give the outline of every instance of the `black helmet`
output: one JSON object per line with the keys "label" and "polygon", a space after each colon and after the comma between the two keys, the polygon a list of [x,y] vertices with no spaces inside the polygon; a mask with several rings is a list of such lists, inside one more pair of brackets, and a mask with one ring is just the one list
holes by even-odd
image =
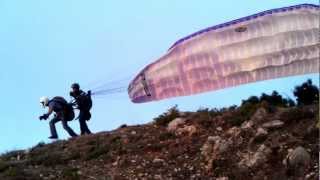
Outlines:
{"label": "black helmet", "polygon": [[77,83],[73,83],[71,86],[72,89],[80,89],[80,85]]}

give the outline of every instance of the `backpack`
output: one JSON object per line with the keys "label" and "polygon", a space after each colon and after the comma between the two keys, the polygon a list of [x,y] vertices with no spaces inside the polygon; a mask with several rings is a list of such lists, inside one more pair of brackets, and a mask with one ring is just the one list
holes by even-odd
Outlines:
{"label": "backpack", "polygon": [[70,121],[74,119],[75,115],[74,110],[72,104],[73,103],[68,103],[63,97],[57,96],[55,97],[51,100],[49,101],[51,102],[55,102],[60,104],[63,108],[63,112],[65,120]]}
{"label": "backpack", "polygon": [[90,110],[92,107],[92,100],[90,91],[87,93],[84,92],[80,94],[77,98],[77,102],[80,110],[89,111],[90,111]]}

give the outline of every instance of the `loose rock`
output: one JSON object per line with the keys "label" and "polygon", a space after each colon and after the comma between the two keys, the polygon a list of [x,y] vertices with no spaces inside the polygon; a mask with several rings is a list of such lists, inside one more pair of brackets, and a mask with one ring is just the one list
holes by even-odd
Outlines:
{"label": "loose rock", "polygon": [[153,163],[161,163],[166,162],[162,159],[159,159],[157,158],[153,160]]}
{"label": "loose rock", "polygon": [[229,178],[227,177],[220,177],[215,180],[229,180]]}
{"label": "loose rock", "polygon": [[273,120],[275,121],[268,122],[263,124],[262,127],[269,129],[274,129],[283,127],[284,124],[285,123],[279,120]]}
{"label": "loose rock", "polygon": [[263,140],[267,137],[268,133],[268,131],[262,128],[258,128],[254,138],[254,142],[258,142]]}
{"label": "loose rock", "polygon": [[197,128],[193,125],[189,125],[191,126],[186,126],[182,128],[178,128],[176,131],[177,136],[178,135],[182,135],[187,134],[189,136],[190,136],[194,135],[197,131]]}
{"label": "loose rock", "polygon": [[171,132],[173,132],[177,130],[178,128],[184,124],[185,124],[185,119],[183,118],[177,118],[173,120],[168,124],[167,130]]}
{"label": "loose rock", "polygon": [[217,159],[219,159],[222,154],[227,151],[232,143],[232,141],[223,139],[221,137],[217,136],[209,136],[206,143],[205,143],[201,149],[201,152],[202,154],[205,158],[208,163],[207,165],[207,169],[211,169],[212,167],[212,162]]}
{"label": "loose rock", "polygon": [[250,119],[250,121],[254,122],[256,124],[260,122],[267,116],[267,112],[265,108],[259,108]]}
{"label": "loose rock", "polygon": [[311,159],[310,155],[306,150],[306,149],[300,146],[288,153],[285,163],[289,172],[290,173],[294,176],[299,176],[297,177],[303,176],[304,173],[307,168],[309,167]]}
{"label": "loose rock", "polygon": [[251,153],[245,154],[243,159],[240,161],[239,166],[242,169],[246,169],[247,167],[251,168],[260,166],[268,160],[268,157],[271,153],[272,152],[271,149],[263,144],[262,144],[257,151],[257,152],[252,155]]}

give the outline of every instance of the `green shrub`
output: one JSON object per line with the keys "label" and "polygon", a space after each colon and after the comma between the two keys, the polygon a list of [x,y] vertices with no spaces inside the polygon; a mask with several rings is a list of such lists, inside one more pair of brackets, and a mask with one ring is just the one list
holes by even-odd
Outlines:
{"label": "green shrub", "polygon": [[80,152],[71,152],[73,153],[69,153],[66,157],[65,160],[67,161],[80,159],[81,157],[81,156]]}
{"label": "green shrub", "polygon": [[252,96],[247,99],[245,100],[242,100],[242,105],[247,103],[256,104],[260,103],[260,101],[259,97],[255,96]]}
{"label": "green shrub", "polygon": [[[92,141],[92,145],[88,152],[86,153],[85,160],[89,160],[96,159],[103,155],[108,154],[109,150],[109,146],[106,145],[108,144],[104,144],[103,141],[100,140],[100,137],[96,137],[98,138],[94,141]],[[113,141],[111,141],[110,146],[111,148],[114,144]]]}
{"label": "green shrub", "polygon": [[221,110],[220,110],[216,108],[211,109],[207,108],[201,108],[197,110],[197,114],[199,117],[208,118],[206,119],[211,119],[222,114]]}
{"label": "green shrub", "polygon": [[26,178],[26,174],[23,170],[22,168],[14,167],[10,167],[6,169],[1,175],[2,175],[6,178],[3,179],[12,180],[25,180]]}
{"label": "green shrub", "polygon": [[268,95],[264,93],[260,96],[260,103],[263,102],[263,101],[268,103],[269,105],[283,107],[290,107],[295,106],[295,102],[292,99],[288,98],[283,98],[277,91],[273,91],[271,95]]}
{"label": "green shrub", "polygon": [[195,117],[196,115],[195,119],[196,117],[197,121],[201,126],[206,127],[210,127],[212,124],[212,118],[210,112],[211,111],[207,108],[202,108],[197,111]]}
{"label": "green shrub", "polygon": [[11,167],[9,168],[4,172],[5,176],[10,177],[14,177],[18,175],[19,173],[18,174],[18,169],[14,167]]}
{"label": "green shrub", "polygon": [[125,150],[124,143],[123,144],[122,140],[121,136],[114,136],[110,141],[109,145],[110,149],[110,151],[114,151],[115,152],[119,155],[126,153],[126,148]]}
{"label": "green shrub", "polygon": [[260,107],[259,104],[254,103],[250,102],[244,102],[244,104],[243,104],[228,116],[226,117],[225,117],[232,126],[239,126],[245,121],[250,119],[252,115],[256,112],[259,107]]}
{"label": "green shrub", "polygon": [[1,159],[5,161],[9,161],[13,159],[13,158],[15,159],[19,156],[23,155],[24,153],[24,151],[20,150],[13,150],[15,151],[10,151],[5,153],[1,155]]}
{"label": "green shrub", "polygon": [[234,116],[228,117],[227,120],[232,126],[240,126],[244,121],[245,123],[246,119],[242,117],[237,115],[238,114],[234,114]]}
{"label": "green shrub", "polygon": [[238,107],[229,108],[228,111],[232,113],[225,117],[231,125],[235,126],[239,126],[245,121],[249,120],[254,114],[257,110],[257,109],[261,107],[266,109],[269,113],[273,113],[276,111],[276,107],[288,107],[295,106],[295,104],[293,100],[289,98],[283,98],[277,91],[273,91],[271,95],[268,95],[264,93],[262,93],[260,97],[254,96],[252,96],[245,100],[242,100],[241,106],[237,108]]}
{"label": "green shrub", "polygon": [[287,111],[283,112],[280,116],[280,119],[284,121],[285,122],[296,122],[303,119],[313,119],[315,117],[315,113],[311,112],[312,111],[305,110],[302,108],[292,108]]}
{"label": "green shrub", "polygon": [[166,112],[155,118],[154,119],[154,120],[156,124],[156,125],[163,126],[167,126],[169,122],[170,122],[175,119],[175,118],[180,117],[180,112],[177,107],[177,105],[171,108]]}
{"label": "green shrub", "polygon": [[6,162],[5,162],[1,160],[0,161],[0,172],[1,172],[5,171],[8,167],[9,169],[9,167]]}
{"label": "green shrub", "polygon": [[91,149],[87,155],[86,156],[85,160],[89,161],[88,160],[96,159],[103,155],[108,153],[109,152],[107,148],[105,147],[99,146],[97,147],[91,148]]}
{"label": "green shrub", "polygon": [[195,115],[195,119],[197,119],[198,124],[199,124],[204,127],[208,127],[212,126],[213,120],[216,117],[223,114],[223,111],[226,111],[227,107],[226,109],[219,109],[215,108],[211,109],[207,108],[201,108],[199,109],[198,109]]}
{"label": "green shrub", "polygon": [[172,139],[176,137],[174,133],[170,132],[164,132],[159,135],[159,140],[162,141],[169,140],[167,139]]}
{"label": "green shrub", "polygon": [[63,168],[62,174],[62,178],[65,180],[80,180],[80,178],[78,174],[78,169],[76,168],[65,168],[64,170]]}
{"label": "green shrub", "polygon": [[296,86],[293,93],[296,98],[298,105],[306,105],[314,103],[319,101],[319,90],[317,86],[313,85],[311,80],[309,79],[301,85],[300,86]]}
{"label": "green shrub", "polygon": [[248,119],[255,113],[259,106],[259,104],[247,103],[245,104],[240,107],[239,106],[238,113],[246,119]]}
{"label": "green shrub", "polygon": [[66,159],[63,158],[63,152],[53,152],[47,151],[49,152],[44,152],[37,154],[32,154],[30,157],[29,163],[33,165],[43,165],[49,167],[53,167],[57,165],[66,163]]}
{"label": "green shrub", "polygon": [[288,98],[283,98],[277,91],[273,91],[270,96],[269,94],[262,93],[260,97],[254,96],[252,96],[245,100],[242,100],[242,105],[249,103],[252,104],[259,104],[263,102],[265,102],[272,106],[289,107],[295,106],[295,102],[292,99]]}
{"label": "green shrub", "polygon": [[38,143],[38,144],[31,148],[32,149],[40,148],[45,146],[46,145],[45,142],[42,141]]}

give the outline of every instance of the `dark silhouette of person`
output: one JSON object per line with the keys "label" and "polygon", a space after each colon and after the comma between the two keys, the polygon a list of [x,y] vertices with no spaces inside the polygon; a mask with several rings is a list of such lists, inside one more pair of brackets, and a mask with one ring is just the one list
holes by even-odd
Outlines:
{"label": "dark silhouette of person", "polygon": [[68,121],[70,121],[74,119],[74,113],[72,105],[69,105],[66,100],[62,97],[57,96],[50,100],[48,99],[50,98],[44,97],[40,98],[40,103],[42,104],[43,108],[48,107],[48,112],[39,117],[40,120],[46,120],[49,118],[50,114],[55,113],[54,118],[49,122],[51,134],[50,139],[56,139],[59,137],[58,136],[55,125],[57,122],[61,121],[64,129],[66,130],[71,137],[76,137],[77,135],[68,125]]}
{"label": "dark silhouette of person", "polygon": [[91,115],[90,110],[92,106],[91,93],[91,91],[88,91],[88,93],[86,93],[80,89],[80,85],[78,83],[74,83],[71,87],[72,91],[71,90],[70,95],[73,99],[74,97],[74,104],[76,107],[76,109],[79,109],[79,114],[78,119],[79,119],[81,135],[90,134],[91,134],[91,131],[89,129],[86,121],[88,121],[91,119]]}

